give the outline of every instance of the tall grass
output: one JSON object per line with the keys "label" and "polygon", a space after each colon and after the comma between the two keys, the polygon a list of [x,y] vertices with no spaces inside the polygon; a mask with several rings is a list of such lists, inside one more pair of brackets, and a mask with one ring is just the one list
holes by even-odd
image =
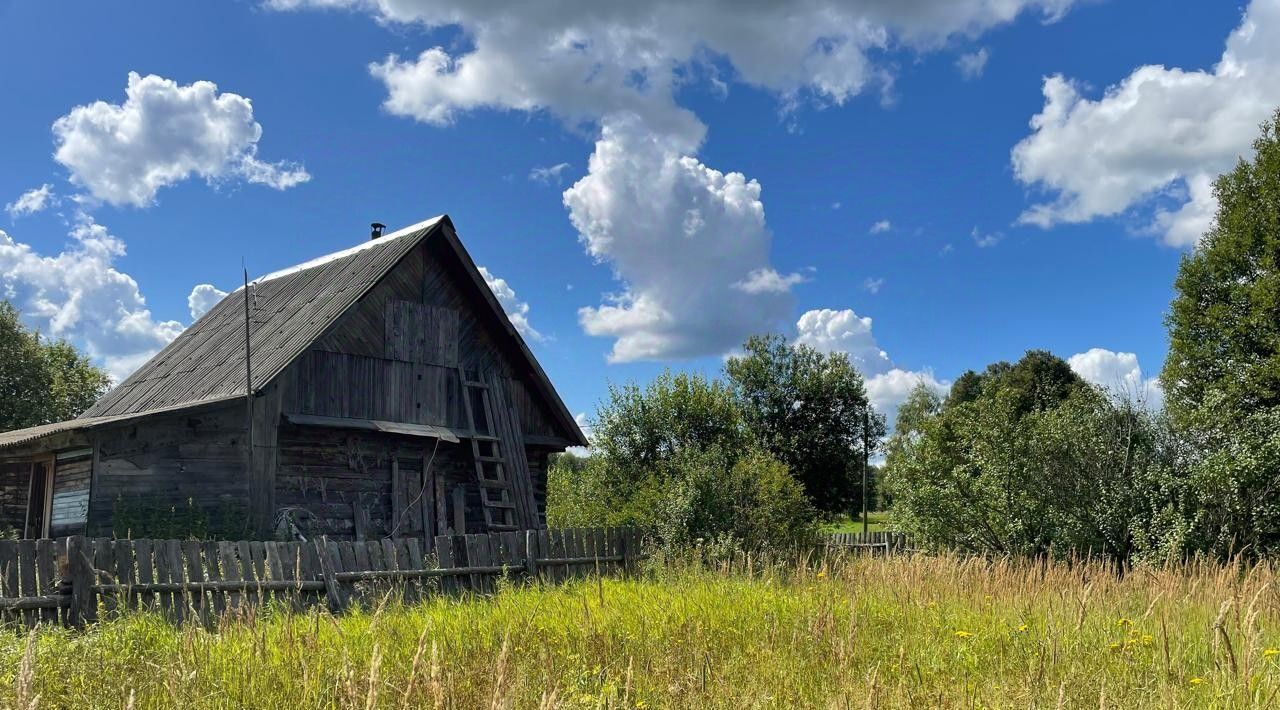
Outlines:
{"label": "tall grass", "polygon": [[393,603],[337,617],[318,611],[261,613],[255,619],[226,620],[218,631],[172,626],[149,614],[135,614],[80,633],[57,629],[0,634],[0,703],[16,707],[286,707],[290,708],[663,707],[1274,707],[1280,704],[1280,602],[1273,565],[1239,568],[1208,564],[1133,572],[1121,579],[1104,565],[942,557],[832,559],[804,565],[740,561],[710,569],[679,564],[632,579],[589,579],[561,586],[509,585],[491,598],[438,599],[414,605]]}

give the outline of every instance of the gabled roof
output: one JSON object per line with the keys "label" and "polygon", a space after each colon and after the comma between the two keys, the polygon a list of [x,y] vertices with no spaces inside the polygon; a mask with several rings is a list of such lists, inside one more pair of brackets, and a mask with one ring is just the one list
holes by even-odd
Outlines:
{"label": "gabled roof", "polygon": [[[520,360],[524,360],[534,386],[574,444],[586,445],[586,439],[520,335],[519,335],[459,241],[449,217],[442,215],[348,249],[270,274],[250,282],[249,336],[253,390],[257,391],[268,384],[315,341],[408,254],[425,240],[441,239],[458,260]],[[81,415],[75,426],[58,430],[103,423],[103,419],[179,409],[219,400],[245,396],[245,315],[242,288],[220,301],[165,348]]]}
{"label": "gabled roof", "polygon": [[[427,235],[440,227],[444,217],[438,217],[361,245],[250,281],[249,335],[253,389],[264,387]],[[80,416],[86,418],[139,413],[246,392],[244,289],[237,289],[218,303],[157,354]]]}

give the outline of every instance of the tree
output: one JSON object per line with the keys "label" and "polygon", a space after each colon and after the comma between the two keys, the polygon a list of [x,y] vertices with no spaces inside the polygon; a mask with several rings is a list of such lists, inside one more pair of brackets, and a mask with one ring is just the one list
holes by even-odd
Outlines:
{"label": "tree", "polygon": [[747,446],[747,436],[739,409],[728,387],[718,381],[708,379],[701,375],[665,371],[642,389],[633,383],[622,386],[610,386],[608,400],[599,406],[593,424],[592,447],[606,458],[615,473],[633,484],[648,475],[662,472],[666,464],[686,449],[738,451]]}
{"label": "tree", "polygon": [[1280,551],[1280,386],[1280,113],[1278,109],[1255,140],[1253,160],[1240,160],[1233,170],[1218,177],[1213,186],[1218,207],[1213,226],[1205,233],[1195,251],[1183,257],[1175,284],[1175,295],[1166,320],[1171,345],[1161,377],[1169,413],[1194,449],[1191,464],[1198,504],[1193,523],[1194,546],[1224,555],[1243,550],[1260,555]]}
{"label": "tree", "polygon": [[759,444],[788,466],[816,507],[827,512],[846,512],[861,502],[861,469],[863,457],[874,451],[884,433],[884,418],[874,410],[867,397],[864,381],[845,353],[824,354],[804,345],[790,345],[780,335],[753,336],[744,344],[744,355],[727,359],[725,370],[740,406],[747,429]]}
{"label": "tree", "polygon": [[1218,177],[1213,186],[1218,208],[1214,223],[1194,252],[1183,257],[1175,284],[1176,293],[1167,317],[1171,344],[1162,375],[1170,411],[1184,423],[1214,400],[1224,408],[1221,414],[1226,417],[1280,406],[1280,110],[1262,127],[1262,134],[1254,143],[1255,155],[1252,162],[1241,160],[1233,170]]}
{"label": "tree", "polygon": [[110,378],[105,372],[94,366],[70,344],[64,341],[43,342],[38,334],[22,325],[15,307],[5,301],[0,301],[0,431],[22,428],[74,418],[86,409],[104,393],[110,384]]}
{"label": "tree", "polygon": [[901,408],[895,433],[888,443],[884,485],[892,497],[894,521],[928,544],[973,552],[1017,554],[1090,553],[1126,560],[1137,555],[1160,556],[1181,545],[1186,495],[1185,482],[1175,464],[1176,452],[1161,422],[1136,404],[1111,400],[1104,392],[1079,381],[1060,359],[1042,351],[1032,351],[1016,364],[997,363],[971,378],[967,395],[942,401],[924,386],[913,391]]}
{"label": "tree", "polygon": [[947,399],[948,406],[976,400],[987,390],[1003,389],[1013,392],[1013,404],[1018,413],[1022,414],[1054,406],[1085,385],[1084,381],[1072,370],[1067,362],[1047,351],[1041,350],[1028,350],[1018,362],[1013,364],[1003,361],[990,364],[981,375],[969,370],[959,377]]}

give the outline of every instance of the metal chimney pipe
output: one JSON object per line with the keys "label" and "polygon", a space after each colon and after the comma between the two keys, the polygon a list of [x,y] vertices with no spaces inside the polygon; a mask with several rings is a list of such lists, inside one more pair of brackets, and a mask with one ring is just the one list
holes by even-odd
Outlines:
{"label": "metal chimney pipe", "polygon": [[376,239],[382,236],[385,225],[376,221],[371,224],[371,240]]}

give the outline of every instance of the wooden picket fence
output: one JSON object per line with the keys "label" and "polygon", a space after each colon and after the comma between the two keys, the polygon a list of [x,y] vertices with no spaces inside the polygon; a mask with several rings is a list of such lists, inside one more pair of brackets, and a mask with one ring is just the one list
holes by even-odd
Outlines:
{"label": "wooden picket fence", "polygon": [[858,551],[887,554],[897,554],[916,551],[909,535],[899,532],[881,531],[864,533],[831,533],[826,535],[823,543],[828,549]]}
{"label": "wooden picket fence", "polygon": [[534,578],[554,582],[589,574],[623,571],[633,568],[640,555],[640,535],[635,529],[568,529],[443,536],[432,539],[404,538],[357,542],[321,540],[303,542],[141,540],[71,537],[63,541],[41,540],[0,541],[0,622],[32,626],[38,623],[81,626],[107,616],[138,609],[159,612],[172,621],[211,624],[229,613],[243,613],[275,603],[299,610],[320,603],[337,613],[352,605],[373,603],[393,594],[410,601],[435,594],[492,593],[502,577]]}

